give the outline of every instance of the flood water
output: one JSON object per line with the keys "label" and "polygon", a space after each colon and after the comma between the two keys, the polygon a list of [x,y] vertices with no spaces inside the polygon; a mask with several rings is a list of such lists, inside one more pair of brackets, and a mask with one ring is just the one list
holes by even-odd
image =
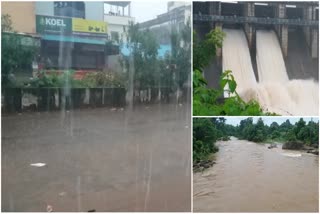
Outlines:
{"label": "flood water", "polygon": [[215,154],[216,164],[201,173],[195,173],[193,177],[193,210],[196,212],[299,212],[318,212],[318,156],[297,151],[282,150],[281,145],[273,149],[267,149],[268,145],[258,144],[243,140],[238,140],[233,138],[231,141],[216,143],[219,147],[219,152]]}
{"label": "flood water", "polygon": [[[237,92],[244,101],[248,102],[253,99],[259,102],[264,111],[273,112],[282,115],[317,115],[319,107],[319,82],[312,79],[293,79],[289,80],[284,59],[282,55],[281,47],[275,32],[272,31],[258,30],[256,36],[256,45],[257,53],[256,57],[258,74],[258,82],[255,76],[250,53],[245,33],[241,30],[229,29],[222,29],[226,33],[226,37],[223,42],[222,52],[223,56],[223,71],[227,70],[231,70],[237,83]],[[228,96],[227,92],[224,96]]]}
{"label": "flood water", "polygon": [[[176,105],[160,105],[138,106],[131,110],[127,109],[112,109],[108,108],[77,110],[68,112],[27,113],[2,117],[2,211],[47,211],[48,204],[55,211],[132,211],[191,211],[191,183],[190,104]],[[42,166],[37,167],[37,163],[43,163],[47,165]]]}

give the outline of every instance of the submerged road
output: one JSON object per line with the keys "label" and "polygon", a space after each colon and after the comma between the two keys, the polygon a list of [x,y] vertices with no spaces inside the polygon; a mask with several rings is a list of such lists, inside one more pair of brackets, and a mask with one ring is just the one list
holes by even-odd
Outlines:
{"label": "submerged road", "polygon": [[[191,168],[190,109],[189,105],[152,105],[148,107],[141,106],[131,110],[127,109],[112,109],[108,108],[90,109],[66,112],[34,113],[2,117],[2,211],[45,211],[52,209],[56,211],[145,211],[191,211]],[[32,163],[46,163],[41,167],[31,166]]]}

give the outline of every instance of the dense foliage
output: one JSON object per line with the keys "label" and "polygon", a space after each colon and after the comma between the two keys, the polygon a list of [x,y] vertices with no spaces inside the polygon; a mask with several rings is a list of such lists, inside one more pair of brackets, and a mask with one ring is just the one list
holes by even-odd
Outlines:
{"label": "dense foliage", "polygon": [[[202,41],[198,41],[195,31],[193,34],[194,38],[193,49],[193,115],[203,116],[208,115],[275,115],[272,113],[264,112],[258,102],[254,101],[246,102],[241,99],[236,90],[237,84],[232,74],[232,71],[228,70],[223,72],[220,79],[220,87],[216,89],[211,89],[207,87],[207,83],[203,76],[202,68],[205,68],[216,54],[216,49],[221,47],[224,34],[221,30],[215,29],[206,35],[206,39]],[[227,93],[230,97],[223,99],[224,93]]]}
{"label": "dense foliage", "polygon": [[60,74],[55,73],[51,74],[47,74],[44,72],[39,73],[38,77],[34,78],[28,82],[25,83],[24,87],[33,87],[40,88],[44,87],[49,88],[54,88],[63,87],[67,86],[73,88],[83,88],[110,87],[114,88],[121,87],[125,87],[125,79],[122,73],[109,71],[110,72],[94,72],[86,74],[82,79],[75,79],[75,70],[65,70],[64,73]]}
{"label": "dense foliage", "polygon": [[[158,54],[159,45],[155,38],[154,34],[149,29],[141,30],[139,24],[135,24],[131,22],[126,33],[127,41],[126,47],[129,49],[131,54],[128,56],[124,56],[122,64],[127,70],[128,77],[130,82],[132,82],[136,88],[144,87],[148,87],[156,85],[156,78],[159,74],[158,64],[157,58]],[[129,76],[130,74],[133,76]]]}
{"label": "dense foliage", "polygon": [[193,121],[193,162],[197,162],[201,160],[205,160],[209,158],[211,154],[217,152],[218,150],[214,143],[219,139],[228,139],[228,138],[225,131],[224,132],[225,120],[224,118],[194,118]]}
{"label": "dense foliage", "polygon": [[1,16],[1,28],[2,26],[1,33],[1,79],[3,87],[10,87],[15,86],[14,72],[19,71],[26,68],[30,68],[34,59],[37,55],[39,49],[34,45],[27,45],[23,43],[23,36],[16,33],[12,27],[12,22],[10,16],[6,14]]}
{"label": "dense foliage", "polygon": [[289,120],[287,120],[281,124],[274,122],[269,125],[265,125],[261,117],[255,125],[252,118],[248,118],[241,121],[239,126],[238,126],[233,134],[241,139],[245,139],[250,141],[259,142],[271,142],[275,141],[280,142],[295,141],[299,141],[307,145],[318,146],[319,139],[319,122],[310,121],[307,123],[301,118],[296,124],[291,124]]}
{"label": "dense foliage", "polygon": [[151,30],[147,29],[141,30],[139,24],[130,23],[126,33],[127,39],[126,48],[128,48],[130,52],[129,56],[123,56],[123,60],[121,62],[122,67],[128,72],[126,72],[130,85],[136,89],[145,89],[151,87],[167,87],[175,91],[182,88],[189,78],[190,72],[191,39],[190,32],[190,24],[184,25],[178,32],[173,26],[170,37],[171,51],[166,53],[166,55],[162,58],[158,57],[159,42],[156,35]]}

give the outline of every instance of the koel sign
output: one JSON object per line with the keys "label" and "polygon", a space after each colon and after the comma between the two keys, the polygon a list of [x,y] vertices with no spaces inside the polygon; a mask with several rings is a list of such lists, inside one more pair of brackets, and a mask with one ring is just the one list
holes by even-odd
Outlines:
{"label": "koel sign", "polygon": [[63,19],[47,18],[45,18],[45,25],[58,26],[62,27],[66,27],[66,24],[65,24]]}
{"label": "koel sign", "polygon": [[67,18],[47,16],[37,15],[36,18],[36,32],[40,34],[44,34],[48,33],[48,34],[52,33],[57,34],[63,33],[61,34],[79,34],[83,35],[83,34],[101,36],[106,36],[107,34],[107,23],[100,21],[89,20],[77,18]]}
{"label": "koel sign", "polygon": [[72,20],[71,18],[67,18],[55,17],[45,16],[37,15],[36,18],[36,29],[37,33],[72,33]]}

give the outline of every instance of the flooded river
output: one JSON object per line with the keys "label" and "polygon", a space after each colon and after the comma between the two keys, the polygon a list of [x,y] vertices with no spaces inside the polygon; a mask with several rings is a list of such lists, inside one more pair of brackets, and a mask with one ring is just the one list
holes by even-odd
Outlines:
{"label": "flooded river", "polygon": [[196,212],[301,212],[318,212],[318,156],[297,151],[282,150],[281,145],[273,149],[268,149],[266,145],[253,143],[242,140],[233,139],[231,141],[225,142],[218,142],[219,152],[215,154],[216,164],[210,168],[201,173],[195,173],[193,180],[193,210]]}
{"label": "flooded river", "polygon": [[138,106],[133,109],[112,109],[108,108],[88,109],[67,112],[29,113],[18,115],[2,116],[2,211],[46,211],[52,209],[56,211],[139,211],[191,211],[191,170],[190,127],[190,105],[176,105],[160,105]]}

